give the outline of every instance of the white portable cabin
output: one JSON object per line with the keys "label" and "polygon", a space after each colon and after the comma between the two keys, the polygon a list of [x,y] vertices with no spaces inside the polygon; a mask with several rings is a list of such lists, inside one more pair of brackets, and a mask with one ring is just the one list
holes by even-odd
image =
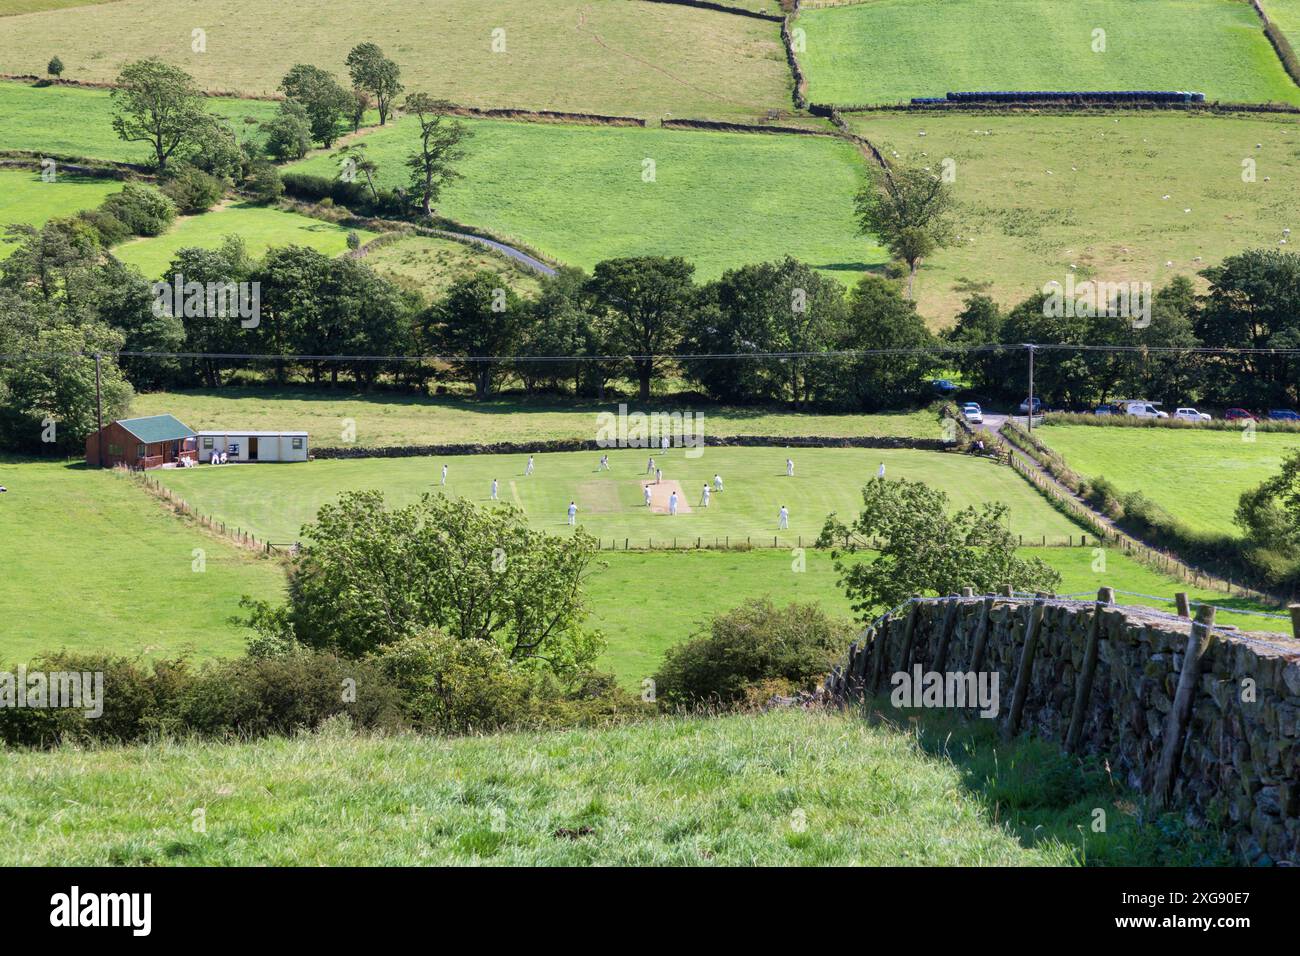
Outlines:
{"label": "white portable cabin", "polygon": [[309,452],[308,433],[304,431],[225,431],[208,430],[197,432],[199,463],[209,463],[214,452],[218,454],[225,452],[229,461],[251,462],[255,461],[284,462],[307,461]]}

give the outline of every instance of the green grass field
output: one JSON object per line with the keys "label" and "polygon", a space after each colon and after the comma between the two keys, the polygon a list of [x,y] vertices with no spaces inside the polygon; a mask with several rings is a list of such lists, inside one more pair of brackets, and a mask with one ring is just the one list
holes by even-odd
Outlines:
{"label": "green grass field", "polygon": [[428,300],[438,298],[453,282],[482,270],[493,272],[503,282],[523,296],[534,296],[541,285],[535,274],[517,268],[500,255],[449,239],[413,235],[378,247],[366,254],[363,261],[377,272],[404,288],[417,291]]}
{"label": "green grass field", "polygon": [[[945,158],[955,162],[956,231],[962,238],[923,263],[916,285],[919,308],[933,324],[948,325],[970,291],[982,289],[1007,306],[1025,300],[1053,279],[1064,284],[1066,278],[1150,282],[1158,288],[1175,274],[1190,275],[1246,248],[1279,247],[1284,228],[1297,228],[1293,210],[1300,204],[1300,126],[1293,117],[1196,116],[1151,112],[1107,115],[956,115],[877,113],[850,115],[852,128],[901,161],[938,169]],[[1243,160],[1254,161],[1255,182],[1243,182]]]}
{"label": "green grass field", "polygon": [[[190,529],[122,477],[60,462],[34,462],[0,458],[0,483],[9,489],[0,498],[0,539],[5,542],[0,618],[6,622],[0,642],[0,662],[24,662],[37,653],[65,647],[110,649],[123,654],[173,655],[191,648],[205,656],[239,654],[246,636],[227,622],[243,594],[272,599],[282,590],[283,573],[273,561],[254,557],[213,537]],[[203,571],[195,571],[196,547],[204,551]]]}
{"label": "green grass field", "polygon": [[[307,246],[331,257],[346,252],[348,228],[292,212],[245,202],[237,202],[220,206],[205,214],[180,218],[162,236],[132,239],[113,248],[113,254],[124,263],[138,267],[147,278],[158,278],[166,271],[176,252],[185,247],[216,248],[229,236],[240,236],[250,256],[260,257],[270,248],[290,245]],[[356,230],[364,243],[377,234],[366,230]]]}
{"label": "green grass field", "polygon": [[1281,29],[1288,40],[1294,46],[1300,42],[1300,0],[1261,0],[1261,4],[1269,18]]}
{"label": "green grass field", "polygon": [[[776,24],[724,13],[621,0],[441,0],[436,5],[414,0],[308,0],[290,5],[251,0],[207,0],[199,14],[187,0],[121,0],[112,4],[9,17],[0,38],[0,67],[9,72],[43,73],[49,56],[56,51],[66,65],[66,79],[111,81],[127,61],[156,55],[190,71],[207,90],[258,95],[274,92],[282,76],[295,63],[312,63],[345,76],[344,61],[351,46],[364,41],[378,42],[402,67],[405,86],[467,105],[563,110],[622,115],[757,118],[771,108],[789,108],[791,83]],[[206,30],[206,53],[191,52],[191,29]],[[504,51],[494,52],[494,30],[503,30]]]}
{"label": "green grass field", "polygon": [[[993,803],[1001,802],[1001,821],[1012,817],[1007,795],[1043,792],[1032,750],[1006,747],[985,791],[968,789],[971,761],[957,749],[957,762],[926,755],[913,736],[847,716],[785,711],[761,716],[655,721],[618,728],[471,738],[360,738],[338,732],[244,744],[164,744],[105,750],[8,753],[0,780],[1,862],[6,865],[323,865],[470,864],[575,865],[1067,865],[1077,863],[1073,823],[1088,818],[1083,807],[1053,806],[1055,827],[1019,835],[994,821]],[[1116,812],[1118,837],[1099,837],[1098,845],[1122,847],[1134,835]],[[192,831],[195,809],[204,809],[205,833]]]}
{"label": "green grass field", "polygon": [[[204,391],[137,393],[130,410],[133,416],[171,413],[194,429],[227,427],[269,430],[307,430],[314,448],[341,447],[353,444],[362,447],[595,438],[599,413],[618,413],[618,401],[531,399],[508,396],[481,401],[454,397],[428,397],[396,392],[246,386]],[[822,436],[827,437],[874,436],[941,438],[942,432],[937,417],[926,411],[885,414],[814,414],[759,407],[717,405],[701,399],[665,399],[648,407],[629,399],[629,411],[693,413],[703,418],[706,435]]]}
{"label": "green grass field", "polygon": [[[81,210],[96,207],[110,194],[122,189],[122,183],[116,180],[63,174],[51,182],[44,182],[38,170],[0,169],[0,234],[9,224],[24,224],[39,227],[51,219],[71,216]],[[11,253],[16,246],[0,241],[0,260]]]}
{"label": "green grass field", "polygon": [[[725,268],[793,255],[850,285],[868,268],[886,262],[887,254],[870,240],[856,235],[851,202],[864,168],[854,147],[827,137],[722,133],[474,120],[465,122],[475,132],[459,170],[465,177],[447,188],[437,209],[445,215],[516,240],[558,260],[588,269],[601,259],[640,254],[680,255],[697,264],[697,279],[716,278]],[[412,149],[415,125],[401,121],[363,136],[385,186],[403,185],[407,175],[402,163]],[[329,177],[338,175],[337,162],[322,152],[288,168]],[[644,162],[653,161],[654,182],[643,181]]]}
{"label": "green grass field", "polygon": [[[610,451],[611,471],[597,472],[598,452],[553,453],[536,456],[536,474],[524,478],[525,454],[420,458],[325,460],[289,465],[252,465],[155,472],[156,477],[200,511],[274,542],[292,542],[320,507],[346,490],[380,489],[390,505],[406,504],[425,492],[438,492],[441,464],[450,465],[446,493],[480,505],[488,504],[492,478],[499,479],[499,501],[520,506],[537,529],[566,534],[568,501],[577,501],[581,526],[594,536],[664,546],[701,537],[770,545],[775,537],[781,547],[812,544],[831,510],[847,517],[856,513],[861,487],[883,461],[890,477],[923,480],[948,492],[955,507],[994,499],[1009,504],[1011,529],[1028,539],[1077,537],[1081,530],[1053,508],[1010,469],[964,455],[917,451],[808,448],[789,451],[796,464],[796,476],[785,477],[785,448],[712,448],[692,460],[681,448],[656,457],[667,481],[679,481],[682,491],[679,515],[651,514],[643,504],[642,486],[648,453],[637,448]],[[699,508],[701,489],[718,472],[724,477],[725,491],[713,495],[709,508]],[[784,503],[790,510],[789,530],[778,532],[778,511]]]}
{"label": "green grass field", "polygon": [[[36,151],[54,156],[121,162],[146,163],[152,157],[146,144],[119,140],[111,125],[113,111],[109,92],[105,90],[62,86],[39,88],[26,83],[0,80],[0,114],[6,118],[0,133],[0,150]],[[278,107],[273,102],[217,97],[207,99],[208,110],[227,119],[242,140],[261,141],[257,123],[269,119]],[[0,70],[14,72],[12,63],[0,53]],[[105,9],[116,8],[120,3],[105,4]],[[61,17],[71,15],[67,11],[51,15]],[[6,20],[6,30],[18,20]],[[0,31],[0,43],[7,34]]]}
{"label": "green grass field", "polygon": [[1070,468],[1085,477],[1105,476],[1122,492],[1139,491],[1195,530],[1232,535],[1241,533],[1232,519],[1241,494],[1277,473],[1284,454],[1300,446],[1300,434],[1254,432],[1254,441],[1245,441],[1243,433],[1234,431],[1053,425],[1035,431],[1039,439],[1064,457]]}
{"label": "green grass field", "polygon": [[[1248,4],[1229,0],[1006,0],[875,0],[867,4],[803,12],[797,24],[806,31],[806,52],[799,57],[809,81],[809,99],[816,103],[855,104],[907,102],[913,96],[941,96],[950,91],[1005,90],[1196,90],[1215,101],[1300,103],[1300,89],[1290,80],[1263,32],[1262,23]],[[1095,29],[1105,30],[1105,52],[1093,52]]]}

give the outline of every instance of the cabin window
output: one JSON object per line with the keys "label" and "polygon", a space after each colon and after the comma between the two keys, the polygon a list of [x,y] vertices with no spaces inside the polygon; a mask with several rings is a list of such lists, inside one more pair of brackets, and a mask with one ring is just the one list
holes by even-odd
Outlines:
{"label": "cabin window", "polygon": [[300,437],[294,437],[292,440],[292,448],[295,450],[299,450],[303,448],[303,439]]}
{"label": "cabin window", "polygon": [[214,438],[209,436],[203,438],[203,450],[210,450],[214,448]]}
{"label": "cabin window", "polygon": [[147,447],[145,443],[140,443],[137,447],[137,458],[143,458],[147,457]]}
{"label": "cabin window", "polygon": [[107,447],[109,456],[124,457],[124,448],[120,444],[109,443]]}

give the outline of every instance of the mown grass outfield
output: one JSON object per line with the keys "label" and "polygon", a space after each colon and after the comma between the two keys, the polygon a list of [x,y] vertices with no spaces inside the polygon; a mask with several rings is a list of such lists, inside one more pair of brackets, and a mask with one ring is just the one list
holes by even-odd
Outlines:
{"label": "mown grass outfield", "polygon": [[[1300,103],[1300,89],[1290,80],[1264,33],[1262,23],[1248,3],[1225,0],[1003,0],[876,0],[864,4],[802,12],[796,24],[806,32],[806,52],[800,55],[812,103],[867,104],[906,102],[916,96],[942,96],[951,91],[1006,90],[1195,90],[1215,101]],[[1096,29],[1105,30],[1105,52],[1092,51]]]}
{"label": "mown grass outfield", "polygon": [[[134,417],[171,413],[195,430],[215,428],[307,430],[314,448],[511,442],[595,438],[601,413],[618,414],[619,401],[532,399],[511,395],[482,400],[453,397],[432,397],[395,392],[256,385],[136,394],[130,411]],[[702,418],[708,436],[752,435],[845,437],[858,436],[941,438],[943,432],[935,415],[925,411],[877,414],[817,414],[751,406],[720,405],[696,398],[666,399],[648,406],[628,399],[628,412],[694,413]]]}
{"label": "mown grass outfield", "polygon": [[[197,659],[240,654],[249,634],[231,623],[243,594],[278,602],[285,586],[282,563],[255,557],[175,516],[124,477],[60,463],[6,460],[0,466],[0,483],[10,488],[0,499],[0,537],[11,545],[5,564],[5,587],[0,588],[0,619],[9,622],[0,638],[0,667],[26,661],[42,651],[64,648],[156,657],[188,653]],[[846,618],[852,615],[828,553],[806,549],[801,563],[792,551],[767,549],[754,551],[602,552],[586,586],[590,626],[603,631],[609,645],[598,666],[613,672],[624,686],[634,688],[657,667],[667,648],[706,628],[709,617],[752,598],[769,597],[778,604],[813,601]],[[1024,549],[1042,557],[1063,574],[1061,593],[1093,592],[1102,585],[1168,598],[1163,603],[1122,595],[1122,602],[1169,606],[1173,592],[1187,588],[1115,552],[1105,552],[1103,567],[1092,548]],[[1247,629],[1277,629],[1286,623],[1221,613],[1220,620]],[[1206,591],[1192,591],[1192,597],[1228,607],[1259,608]],[[204,551],[205,571],[194,572],[194,548]]]}
{"label": "mown grass outfield", "polygon": [[[776,23],[712,11],[623,0],[446,0],[305,0],[290,5],[259,0],[208,0],[198,12],[188,0],[120,0],[115,3],[9,17],[0,36],[0,67],[9,72],[43,74],[51,53],[60,54],[69,80],[111,81],[127,61],[154,55],[187,69],[206,90],[258,95],[273,93],[284,74],[295,63],[311,63],[346,77],[345,56],[356,43],[374,40],[402,67],[404,86],[467,105],[579,111],[619,115],[760,118],[770,108],[789,108],[791,81]],[[191,30],[206,30],[206,53],[191,52]]]}
{"label": "mown grass outfield", "polygon": [[[853,146],[831,137],[707,132],[478,120],[466,120],[474,134],[457,169],[464,175],[445,190],[437,211],[524,244],[565,263],[590,269],[599,260],[630,255],[680,255],[697,265],[697,279],[715,278],[726,268],[792,255],[850,285],[867,269],[887,262],[887,253],[870,239],[856,235],[852,198],[863,174],[863,161]],[[414,149],[417,127],[408,118],[364,135],[369,157],[379,165],[378,181],[389,188],[406,184],[404,161]],[[289,166],[288,170],[337,177],[339,164],[325,152]],[[654,182],[642,178],[652,161]]]}
{"label": "mown grass outfield", "polygon": [[[152,159],[147,143],[121,141],[112,128],[113,111],[109,91],[69,86],[34,87],[30,83],[0,80],[0,113],[5,119],[0,135],[0,150],[34,151],[57,157],[86,158],[115,162],[146,163]],[[208,109],[229,121],[241,139],[261,141],[261,134],[257,124],[272,118],[278,106],[272,102],[211,96],[206,102]],[[0,70],[14,72],[12,63],[0,53]],[[8,34],[8,28],[18,20],[5,20],[5,30],[0,32],[0,45]],[[51,15],[63,18],[73,11],[63,11]],[[103,5],[107,11],[120,4],[114,2]],[[48,41],[42,41],[42,51],[48,46]]]}
{"label": "mown grass outfield", "polygon": [[1037,437],[1064,458],[1072,470],[1085,477],[1105,476],[1122,492],[1140,492],[1195,530],[1239,536],[1240,532],[1233,519],[1240,495],[1278,472],[1283,455],[1300,447],[1300,434],[1253,432],[1254,441],[1245,441],[1245,432],[1189,429],[1135,428],[1070,425],[1052,425],[1035,431]]}
{"label": "mown grass outfield", "polygon": [[[491,480],[499,479],[499,501],[519,506],[538,530],[566,534],[568,502],[577,501],[580,525],[594,536],[646,545],[652,540],[660,546],[702,538],[790,546],[812,544],[832,510],[847,518],[857,513],[862,485],[885,463],[889,477],[922,480],[946,491],[956,507],[992,500],[1009,504],[1011,529],[1029,542],[1078,536],[1081,530],[1053,508],[1011,469],[962,454],[904,450],[750,447],[710,447],[692,459],[688,449],[672,449],[667,455],[642,449],[612,450],[609,471],[597,472],[599,451],[537,454],[535,475],[524,477],[527,454],[382,459],[318,460],[301,464],[240,465],[154,472],[154,476],[200,511],[274,542],[293,542],[322,505],[347,490],[380,489],[390,505],[403,505],[428,492],[438,492],[442,464],[450,466],[446,494],[476,505],[489,505]],[[650,453],[662,469],[665,481],[679,481],[682,491],[679,515],[653,514],[644,506],[642,486]],[[709,508],[699,507],[702,487],[719,473],[726,489],[713,495]],[[789,530],[778,531],[778,511],[783,504],[789,508]],[[795,477],[785,477],[786,455],[795,460]]]}
{"label": "mown grass outfield", "polygon": [[[955,162],[956,231],[963,238],[924,261],[915,285],[920,310],[934,325],[948,325],[970,291],[983,290],[1007,306],[1024,300],[1055,279],[1152,282],[1158,288],[1177,274],[1194,277],[1202,269],[1247,248],[1280,247],[1286,227],[1300,233],[1300,126],[1295,117],[1190,115],[1157,111],[1108,115],[876,113],[850,114],[851,128],[903,162],[939,169],[945,158]],[[1243,182],[1244,160],[1253,161],[1255,181]]]}
{"label": "mown grass outfield", "polygon": [[269,248],[293,245],[309,247],[329,256],[339,255],[347,250],[347,232],[356,231],[363,243],[375,237],[375,233],[366,230],[349,230],[343,226],[272,207],[259,206],[245,201],[221,205],[206,213],[177,219],[167,232],[159,236],[132,239],[113,248],[113,255],[127,264],[139,268],[146,277],[153,279],[163,276],[177,251],[187,247],[216,248],[230,235],[241,238],[250,257],[261,257]]}
{"label": "mown grass outfield", "polygon": [[[110,194],[123,188],[118,180],[58,174],[53,182],[43,181],[39,170],[15,169],[0,169],[0,235],[6,226],[13,224],[24,224],[38,227],[51,219],[70,216],[81,210],[96,207]],[[0,259],[13,251],[16,245],[0,241]]]}
{"label": "mown grass outfield", "polygon": [[[1066,761],[1051,743],[1031,740],[1000,743],[988,721],[935,730],[869,723],[853,715],[793,711],[747,716],[658,720],[614,728],[454,739],[356,737],[342,729],[244,744],[162,743],[126,748],[4,754],[0,788],[0,863],[7,865],[439,865],[1054,865],[1199,862],[1213,858],[1213,848],[1170,817],[1158,827],[1138,820],[1135,806],[1099,769]],[[1087,824],[1095,807],[1107,808],[1108,832],[1095,835]],[[204,810],[205,832],[195,833],[191,823],[196,809]]]}
{"label": "mown grass outfield", "polygon": [[378,246],[364,256],[365,264],[404,288],[417,291],[428,300],[437,299],[453,282],[484,270],[494,273],[504,283],[524,296],[535,296],[540,285],[536,274],[514,266],[502,256],[474,246],[448,239],[416,235]]}

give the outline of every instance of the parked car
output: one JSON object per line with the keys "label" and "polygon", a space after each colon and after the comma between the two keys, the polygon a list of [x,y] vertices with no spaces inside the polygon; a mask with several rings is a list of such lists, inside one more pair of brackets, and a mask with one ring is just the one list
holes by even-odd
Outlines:
{"label": "parked car", "polygon": [[1226,421],[1257,421],[1256,417],[1248,411],[1242,408],[1228,408],[1223,416]]}
{"label": "parked car", "polygon": [[1112,404],[1101,404],[1094,409],[1093,414],[1097,416],[1116,415],[1123,414],[1123,410],[1119,406]]}
{"label": "parked car", "polygon": [[1141,418],[1149,418],[1166,419],[1169,417],[1168,413],[1159,410],[1152,404],[1148,402],[1135,401],[1127,404],[1125,411],[1128,415]]}
{"label": "parked car", "polygon": [[937,393],[945,395],[950,395],[958,390],[958,386],[950,380],[942,379],[932,380],[930,384]]}
{"label": "parked car", "polygon": [[983,423],[982,409],[978,403],[972,402],[968,402],[963,405],[962,411],[963,415],[967,422],[974,424],[979,424]]}
{"label": "parked car", "polygon": [[[1042,413],[1043,409],[1041,399],[1034,397],[1032,401],[1034,415],[1038,415]],[[1019,404],[1019,412],[1022,414],[1028,414],[1030,410],[1030,400],[1026,399]]]}
{"label": "parked car", "polygon": [[1300,422],[1300,414],[1293,410],[1287,409],[1273,409],[1268,412],[1268,419],[1277,421]]}
{"label": "parked car", "polygon": [[1194,422],[1212,421],[1212,415],[1199,412],[1197,409],[1189,407],[1179,407],[1175,412],[1173,417],[1177,419]]}

